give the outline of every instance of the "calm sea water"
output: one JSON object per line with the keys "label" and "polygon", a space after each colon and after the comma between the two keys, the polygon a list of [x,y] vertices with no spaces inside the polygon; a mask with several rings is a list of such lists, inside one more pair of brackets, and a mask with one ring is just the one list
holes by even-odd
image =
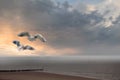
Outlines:
{"label": "calm sea water", "polygon": [[114,58],[108,57],[1,57],[0,60],[0,70],[9,70],[14,69],[12,70],[17,69],[15,70],[22,69],[38,69],[43,68],[44,70],[44,72],[54,73],[70,75],[78,76],[82,76],[94,78],[106,80],[120,80],[120,62],[119,57]]}

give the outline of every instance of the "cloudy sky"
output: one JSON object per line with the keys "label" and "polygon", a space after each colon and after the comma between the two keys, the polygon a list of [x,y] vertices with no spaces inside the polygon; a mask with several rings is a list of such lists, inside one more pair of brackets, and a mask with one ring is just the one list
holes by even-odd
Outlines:
{"label": "cloudy sky", "polygon": [[[120,49],[120,6],[119,4],[120,0],[18,0],[0,0],[0,38],[0,56],[19,56],[28,55],[26,56],[37,55],[39,56],[44,55],[51,55],[49,56],[58,55],[80,55],[78,56],[87,55],[119,55]],[[47,41],[46,43],[43,43],[38,40],[34,42],[29,41],[25,38],[21,38],[17,37],[17,34],[23,31],[27,31],[31,33],[32,34],[40,33],[42,34],[46,37]],[[16,47],[12,42],[14,40],[20,40],[21,44],[34,46],[33,47],[37,49],[34,51],[18,51]]]}

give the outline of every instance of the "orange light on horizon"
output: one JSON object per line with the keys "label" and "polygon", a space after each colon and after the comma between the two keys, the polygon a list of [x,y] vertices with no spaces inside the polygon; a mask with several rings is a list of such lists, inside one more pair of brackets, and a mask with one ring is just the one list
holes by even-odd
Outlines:
{"label": "orange light on horizon", "polygon": [[[17,36],[18,33],[24,31],[24,29],[19,30],[19,29],[14,31],[14,27],[18,28],[15,26],[13,26],[8,23],[4,22],[1,23],[0,21],[1,28],[0,31],[0,38],[1,36],[0,41],[0,52],[1,50],[0,57],[2,53],[4,55],[19,56],[25,56],[23,55],[31,56],[35,55],[36,56],[46,55],[51,56],[62,55],[66,55],[67,53],[67,55],[71,54],[69,55],[73,54],[78,53],[78,50],[70,48],[58,49],[56,49],[52,47],[48,44],[47,43],[43,43],[40,41],[39,40],[35,41],[32,42],[28,41],[27,37],[23,37],[23,38]],[[14,40],[18,40],[22,43],[20,44],[29,45],[35,48],[37,50],[33,51],[27,51],[29,50],[23,51],[18,51],[17,47],[11,42]]]}

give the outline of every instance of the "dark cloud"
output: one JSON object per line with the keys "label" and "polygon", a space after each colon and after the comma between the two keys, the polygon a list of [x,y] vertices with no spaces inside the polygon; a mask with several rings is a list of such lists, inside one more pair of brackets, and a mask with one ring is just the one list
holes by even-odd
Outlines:
{"label": "dark cloud", "polygon": [[[83,43],[81,39],[84,35],[84,39],[87,35],[90,36],[86,33],[90,32],[87,30],[90,26],[91,25],[92,27],[91,21],[92,19],[96,19],[97,18],[98,20],[95,20],[95,24],[99,19],[98,19],[97,15],[95,18],[91,13],[91,15],[87,15],[79,13],[77,10],[69,11],[69,9],[68,8],[72,6],[68,5],[70,4],[66,2],[62,4],[59,5],[61,5],[60,7],[58,6],[53,5],[53,3],[48,1],[43,1],[42,3],[42,0],[40,1],[32,2],[28,4],[27,2],[26,6],[23,9],[23,13],[22,13],[24,17],[23,18],[24,22],[27,22],[31,26],[33,27],[29,27],[33,30],[44,31],[48,33],[50,35],[58,37],[51,41],[51,45],[55,44],[54,45],[69,46],[75,46],[79,45]],[[45,5],[49,3],[51,4],[47,5]],[[42,4],[42,5],[39,4],[43,3]],[[41,7],[40,9],[38,8]],[[44,8],[43,6],[44,4]],[[36,3],[38,4],[35,4]]]}
{"label": "dark cloud", "polygon": [[[110,25],[112,26],[107,28],[103,25],[96,25],[102,22],[104,22],[104,17],[97,12],[97,10],[92,12],[89,14],[84,14],[75,9],[71,9],[73,8],[72,5],[69,4],[69,2],[58,3],[58,4],[54,2],[51,0],[26,0],[28,1],[23,0],[19,1],[13,0],[1,0],[0,3],[0,16],[10,20],[11,18],[14,25],[18,23],[15,22],[21,23],[25,25],[25,27],[21,27],[17,29],[23,28],[28,30],[29,31],[43,32],[44,35],[47,36],[48,41],[50,46],[58,47],[62,48],[67,47],[79,47],[88,45],[101,44],[112,45],[119,44],[120,40],[120,38],[119,33],[120,35],[119,21],[114,21],[114,25]],[[13,19],[17,17],[15,16],[18,16],[20,20]],[[9,15],[9,16],[6,17],[6,15]]]}

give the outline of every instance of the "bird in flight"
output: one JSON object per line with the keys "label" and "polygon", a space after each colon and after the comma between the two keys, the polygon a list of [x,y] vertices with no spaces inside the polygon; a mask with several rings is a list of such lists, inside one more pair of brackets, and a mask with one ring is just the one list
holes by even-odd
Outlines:
{"label": "bird in flight", "polygon": [[25,46],[20,44],[20,41],[15,40],[14,39],[13,44],[17,45],[19,51],[20,50],[36,50],[34,48],[28,45]]}
{"label": "bird in flight", "polygon": [[47,40],[40,34],[30,35],[29,32],[22,32],[17,35],[20,37],[25,37],[26,36],[27,37],[29,41],[36,41],[34,40],[39,39],[43,42],[46,42]]}

